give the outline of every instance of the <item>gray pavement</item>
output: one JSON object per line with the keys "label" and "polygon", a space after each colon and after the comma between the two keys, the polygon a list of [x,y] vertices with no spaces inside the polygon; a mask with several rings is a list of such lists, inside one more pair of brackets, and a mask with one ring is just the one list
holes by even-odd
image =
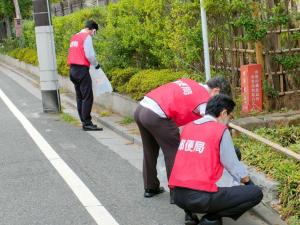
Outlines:
{"label": "gray pavement", "polygon": [[[60,120],[58,115],[42,113],[42,106],[40,98],[40,93],[37,87],[14,72],[8,70],[0,65],[0,88],[12,101],[62,158],[74,171],[111,214],[120,225],[169,225],[183,224],[184,213],[177,207],[169,204],[169,194],[165,193],[150,199],[143,198],[143,190],[141,170],[142,162],[142,154],[141,147],[132,143],[107,128],[102,132],[85,132],[78,128]],[[64,181],[42,154],[24,129],[0,99],[0,142],[1,156],[0,161],[1,165],[0,180],[0,210],[1,225],[28,225],[35,224],[68,225],[95,224],[94,220],[88,213]],[[224,225],[263,225],[267,224],[252,213],[247,213],[236,222],[226,218]],[[65,112],[77,117],[77,112],[72,104],[67,104],[66,97],[62,96]],[[162,156],[159,160],[159,168],[162,184],[166,185],[166,179]]]}

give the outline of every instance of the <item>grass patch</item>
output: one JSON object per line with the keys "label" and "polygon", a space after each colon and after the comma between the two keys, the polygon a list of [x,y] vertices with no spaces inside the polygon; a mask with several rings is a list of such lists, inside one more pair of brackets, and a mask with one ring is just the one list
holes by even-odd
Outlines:
{"label": "grass patch", "polygon": [[295,143],[297,144],[293,144],[289,146],[289,149],[299,154],[300,154],[300,143]]}
{"label": "grass patch", "polygon": [[120,122],[120,124],[125,125],[126,125],[130,124],[134,122],[134,119],[131,117],[124,117]]}
{"label": "grass patch", "polygon": [[300,217],[296,216],[292,216],[294,217],[289,218],[288,223],[290,225],[299,225],[300,223]]}
{"label": "grass patch", "polygon": [[[247,164],[253,166],[279,182],[279,197],[281,206],[280,211],[284,219],[288,219],[290,225],[294,225],[297,220],[300,216],[300,163],[295,160],[275,151],[269,147],[256,141],[250,139],[244,135],[241,135],[234,138],[234,142],[241,148],[243,155],[243,160],[247,162]],[[300,131],[300,127],[279,127],[275,129],[267,128],[256,129],[254,132],[284,146],[289,147],[291,143],[298,144],[300,140],[298,133]]]}
{"label": "grass patch", "polygon": [[102,117],[107,117],[112,115],[112,112],[110,111],[102,111],[98,114]]}
{"label": "grass patch", "polygon": [[60,115],[60,119],[63,121],[64,121],[73,125],[80,125],[80,121],[72,116],[66,113],[62,112]]}

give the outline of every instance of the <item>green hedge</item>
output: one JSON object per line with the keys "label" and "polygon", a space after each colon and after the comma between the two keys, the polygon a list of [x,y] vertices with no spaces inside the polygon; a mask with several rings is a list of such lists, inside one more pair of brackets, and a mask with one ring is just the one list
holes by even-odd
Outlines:
{"label": "green hedge", "polygon": [[108,77],[111,81],[112,85],[116,91],[117,91],[120,93],[126,93],[126,91],[127,85],[130,80],[132,76],[138,72],[138,70],[137,68],[133,68],[129,67],[131,68],[121,69],[114,69],[108,73]]}
{"label": "green hedge", "polygon": [[184,71],[180,71],[176,72],[171,70],[165,69],[163,70],[144,70],[140,71],[131,78],[127,85],[126,89],[126,93],[136,100],[141,100],[144,95],[144,94],[157,87],[163,84],[182,78],[182,77],[193,78],[197,77],[199,81],[203,80],[203,76],[199,75],[188,75],[188,73]]}
{"label": "green hedge", "polygon": [[[235,143],[241,148],[243,156],[243,160],[247,162],[247,164],[253,166],[279,182],[279,195],[281,206],[280,210],[283,217],[286,218],[290,217],[290,224],[294,225],[299,224],[300,220],[300,169],[300,163],[282,154],[277,152],[266,146],[255,141],[251,140],[244,135],[242,135],[235,138]],[[279,143],[285,146],[288,146],[296,144],[300,144],[299,131],[300,133],[300,127],[277,127],[276,129],[264,128],[255,130],[255,132],[263,136]],[[297,221],[292,223],[291,220]]]}
{"label": "green hedge", "polygon": [[199,1],[187,1],[183,2],[178,0],[173,1],[163,0],[159,1],[147,0],[122,0],[115,4],[110,4],[107,14],[106,25],[101,32],[100,39],[98,43],[100,54],[100,60],[105,68],[120,67],[163,68],[169,68],[181,70],[192,69],[197,70],[201,60],[202,53],[201,34],[199,20],[200,16]]}
{"label": "green hedge", "polygon": [[36,50],[27,48],[24,48],[22,49],[17,48],[12,51],[8,52],[8,55],[15,58],[25,62],[29,64],[36,65],[38,65],[38,59],[37,55]]}
{"label": "green hedge", "polygon": [[[83,28],[83,22],[88,19],[93,19],[100,24],[100,29],[94,39],[94,45],[99,60],[105,71],[117,68],[135,67],[145,69],[160,68],[158,69],[171,68],[177,70],[190,70],[199,71],[199,65],[202,65],[202,41],[199,20],[200,16],[199,11],[199,1],[190,1],[184,2],[177,0],[170,2],[167,0],[156,1],[150,0],[122,0],[116,3],[110,4],[108,8],[102,7],[89,8],[61,17],[53,17],[53,23],[55,35],[56,52],[60,59],[58,60],[60,65],[66,64],[60,61],[67,55],[70,37]],[[34,25],[33,21],[24,21],[23,25],[24,37],[24,46],[19,46],[28,48],[35,49],[35,42]],[[67,75],[64,68],[58,67],[62,71],[62,75]]]}

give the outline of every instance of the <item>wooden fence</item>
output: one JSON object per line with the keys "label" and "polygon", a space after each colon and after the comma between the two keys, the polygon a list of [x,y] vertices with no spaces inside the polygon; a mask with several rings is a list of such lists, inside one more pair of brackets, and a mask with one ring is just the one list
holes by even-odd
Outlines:
{"label": "wooden fence", "polygon": [[115,0],[63,0],[56,4],[53,4],[51,8],[52,8],[52,15],[57,16],[63,16],[71,13],[78,10],[89,7],[106,5],[110,3],[111,2],[115,2]]}
{"label": "wooden fence", "polygon": [[[259,63],[263,65],[265,79],[271,80],[274,85],[274,89],[279,92],[279,96],[292,91],[297,91],[300,87],[296,85],[293,77],[297,76],[300,77],[300,64],[297,69],[284,70],[282,65],[275,59],[281,56],[300,56],[300,39],[296,40],[288,40],[288,37],[296,33],[300,35],[300,28],[294,28],[292,29],[284,29],[267,32],[267,36],[264,42],[260,43],[261,55],[261,59]],[[222,40],[216,39],[211,42],[210,54],[211,56],[211,64],[214,69],[226,71],[231,74],[232,83],[234,87],[239,86],[239,77],[240,66],[246,64],[257,63],[258,54],[259,54],[257,47],[258,43],[249,43],[239,40],[241,39],[233,36],[229,43]],[[239,36],[243,36],[242,32]]]}

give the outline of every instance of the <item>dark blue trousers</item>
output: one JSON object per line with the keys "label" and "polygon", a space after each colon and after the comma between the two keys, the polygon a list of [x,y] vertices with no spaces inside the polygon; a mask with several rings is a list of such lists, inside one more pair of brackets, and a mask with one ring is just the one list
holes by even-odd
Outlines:
{"label": "dark blue trousers", "polygon": [[207,218],[210,220],[215,220],[219,219],[223,217],[229,217],[235,220],[237,220],[242,214],[256,205],[259,204],[263,197],[262,191],[258,186],[254,185],[239,185],[241,186],[225,187],[220,187],[216,193],[208,192],[176,187],[173,191],[175,204],[187,212],[200,213],[205,213]]}
{"label": "dark blue trousers", "polygon": [[92,123],[91,120],[92,119],[91,114],[92,107],[93,103],[93,99],[92,82],[89,72],[89,68],[85,66],[77,65],[71,65],[70,68],[70,79],[74,85],[76,94],[77,106],[78,113],[81,121],[83,125],[87,125]]}

